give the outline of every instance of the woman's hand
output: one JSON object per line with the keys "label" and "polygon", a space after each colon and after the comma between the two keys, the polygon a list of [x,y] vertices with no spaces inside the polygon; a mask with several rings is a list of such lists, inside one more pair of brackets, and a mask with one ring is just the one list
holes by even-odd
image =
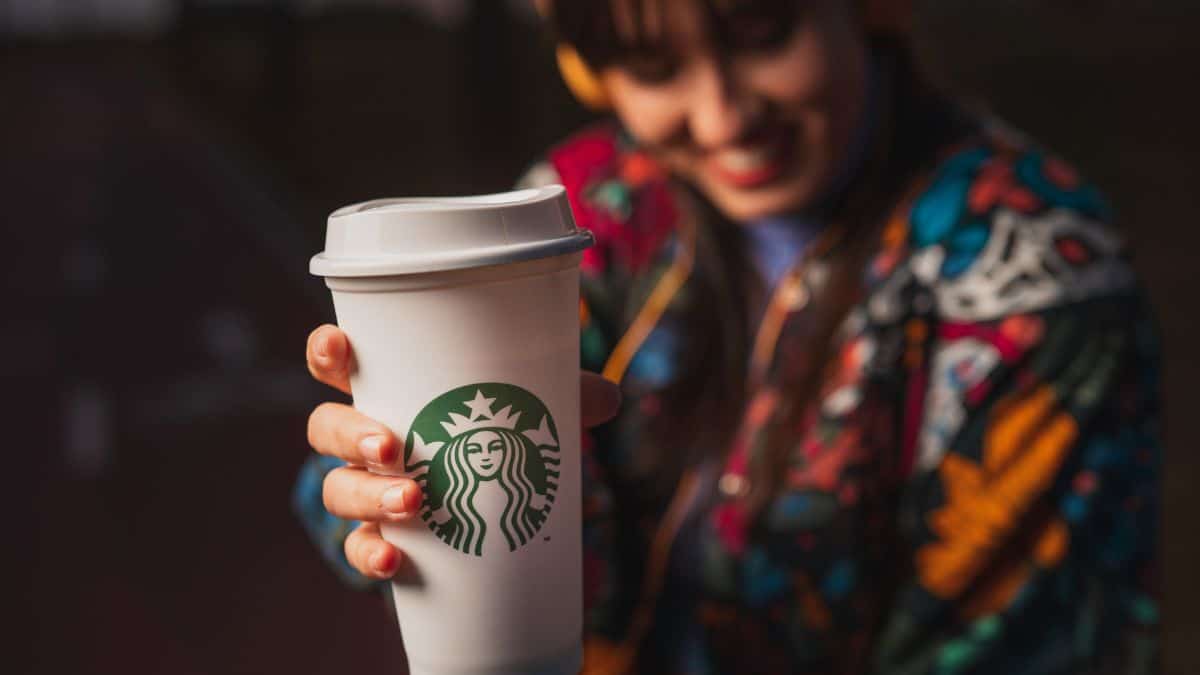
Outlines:
{"label": "woman's hand", "polygon": [[[351,406],[328,402],[320,405],[311,414],[308,424],[308,442],[318,453],[344,460],[349,464],[329,472],[323,483],[323,501],[329,512],[339,517],[364,522],[345,540],[345,553],[350,564],[362,574],[377,579],[387,579],[396,573],[402,554],[381,537],[380,522],[402,522],[414,516],[422,505],[423,495],[417,483],[407,478],[374,474],[367,469],[394,471],[403,469],[401,444],[384,425],[360,413]],[[346,335],[338,327],[326,324],[318,328],[309,336],[306,352],[308,369],[314,378],[345,393],[350,393],[349,374],[353,366],[352,351]],[[581,376],[582,423],[585,428],[605,422],[616,414],[620,401],[618,388],[595,373],[583,372]]]}

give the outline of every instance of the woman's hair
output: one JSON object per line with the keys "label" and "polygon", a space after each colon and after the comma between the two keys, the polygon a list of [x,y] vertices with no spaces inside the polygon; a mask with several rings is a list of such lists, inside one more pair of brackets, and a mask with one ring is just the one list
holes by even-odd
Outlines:
{"label": "woman's hair", "polygon": [[[590,67],[597,69],[612,65],[631,63],[662,48],[665,31],[667,3],[672,0],[553,0],[548,13],[555,38],[574,47]],[[713,39],[722,47],[734,50],[784,40],[791,35],[801,9],[800,0],[693,0],[706,16]]]}
{"label": "woman's hair", "polygon": [[505,444],[505,452],[497,473],[497,479],[509,498],[501,518],[501,528],[511,551],[524,544],[536,533],[538,524],[533,522],[530,517],[531,503],[536,491],[527,471],[527,441],[523,436],[507,429],[495,430]]}
{"label": "woman's hair", "polygon": [[[444,495],[444,507],[458,524],[454,530],[446,533],[447,542],[462,551],[481,555],[486,523],[472,503],[478,488],[479,478],[470,464],[467,451],[468,440],[481,430],[456,436],[442,455],[443,470],[450,483]],[[495,477],[509,498],[501,518],[500,526],[511,551],[526,543],[535,534],[537,524],[532,521],[529,512],[532,500],[536,490],[527,473],[527,440],[512,430],[497,428],[487,430],[496,433],[505,447]]]}
{"label": "woman's hair", "polygon": [[456,527],[444,534],[448,543],[461,551],[481,555],[483,535],[485,530],[484,520],[473,505],[473,499],[478,487],[478,478],[469,462],[466,449],[467,441],[472,434],[464,433],[453,439],[450,445],[442,455],[443,471],[449,483],[444,495],[443,506],[449,512]]}

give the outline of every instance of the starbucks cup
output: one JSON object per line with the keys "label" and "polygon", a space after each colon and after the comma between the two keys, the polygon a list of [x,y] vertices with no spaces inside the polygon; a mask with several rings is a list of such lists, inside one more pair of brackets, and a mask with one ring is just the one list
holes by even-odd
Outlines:
{"label": "starbucks cup", "polygon": [[404,552],[404,563],[391,585],[404,644],[413,675],[575,674],[581,666],[582,624],[578,268],[583,249],[592,244],[591,234],[575,226],[561,185],[485,196],[378,200],[341,208],[329,216],[325,250],[311,259],[310,272],[324,277],[332,293],[338,323],[348,336],[354,356],[351,383],[355,408],[387,425],[404,443],[404,473],[423,485],[425,501],[419,515],[404,523],[383,525],[383,536]]}

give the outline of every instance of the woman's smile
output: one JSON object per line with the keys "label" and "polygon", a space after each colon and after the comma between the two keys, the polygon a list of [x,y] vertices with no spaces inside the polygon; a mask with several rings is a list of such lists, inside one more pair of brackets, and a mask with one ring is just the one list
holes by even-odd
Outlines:
{"label": "woman's smile", "polygon": [[768,185],[785,174],[794,160],[795,133],[789,133],[787,128],[783,126],[761,135],[754,142],[732,145],[712,152],[704,163],[704,167],[719,181],[739,189],[752,189]]}

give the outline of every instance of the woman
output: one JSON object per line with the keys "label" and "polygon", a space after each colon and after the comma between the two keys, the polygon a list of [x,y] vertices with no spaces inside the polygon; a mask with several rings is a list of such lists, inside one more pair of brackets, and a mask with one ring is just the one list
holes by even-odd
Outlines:
{"label": "woman", "polygon": [[[580,99],[615,112],[616,122],[585,130],[552,150],[525,182],[563,182],[577,220],[599,238],[584,261],[583,364],[621,386],[620,413],[589,435],[585,538],[588,618],[587,667],[598,672],[996,673],[1148,672],[1155,667],[1157,611],[1152,588],[1159,459],[1155,338],[1104,200],[1066,164],[987,120],[971,117],[930,90],[912,70],[903,39],[906,3],[767,0],[557,0],[542,7],[559,43],[559,64]],[[359,467],[395,463],[399,445],[382,426],[345,407],[326,404],[310,418],[310,440],[320,454],[351,462],[324,477],[325,502],[335,515],[365,522],[344,540],[346,561],[372,580],[390,577],[402,555],[379,538],[377,523],[407,518],[421,506],[421,490],[409,481],[374,477]],[[351,347],[336,327],[324,326],[310,336],[307,361],[315,377],[345,391]],[[589,426],[607,419],[617,407],[613,391],[584,376],[584,414]],[[323,536],[340,544],[338,526]]]}

